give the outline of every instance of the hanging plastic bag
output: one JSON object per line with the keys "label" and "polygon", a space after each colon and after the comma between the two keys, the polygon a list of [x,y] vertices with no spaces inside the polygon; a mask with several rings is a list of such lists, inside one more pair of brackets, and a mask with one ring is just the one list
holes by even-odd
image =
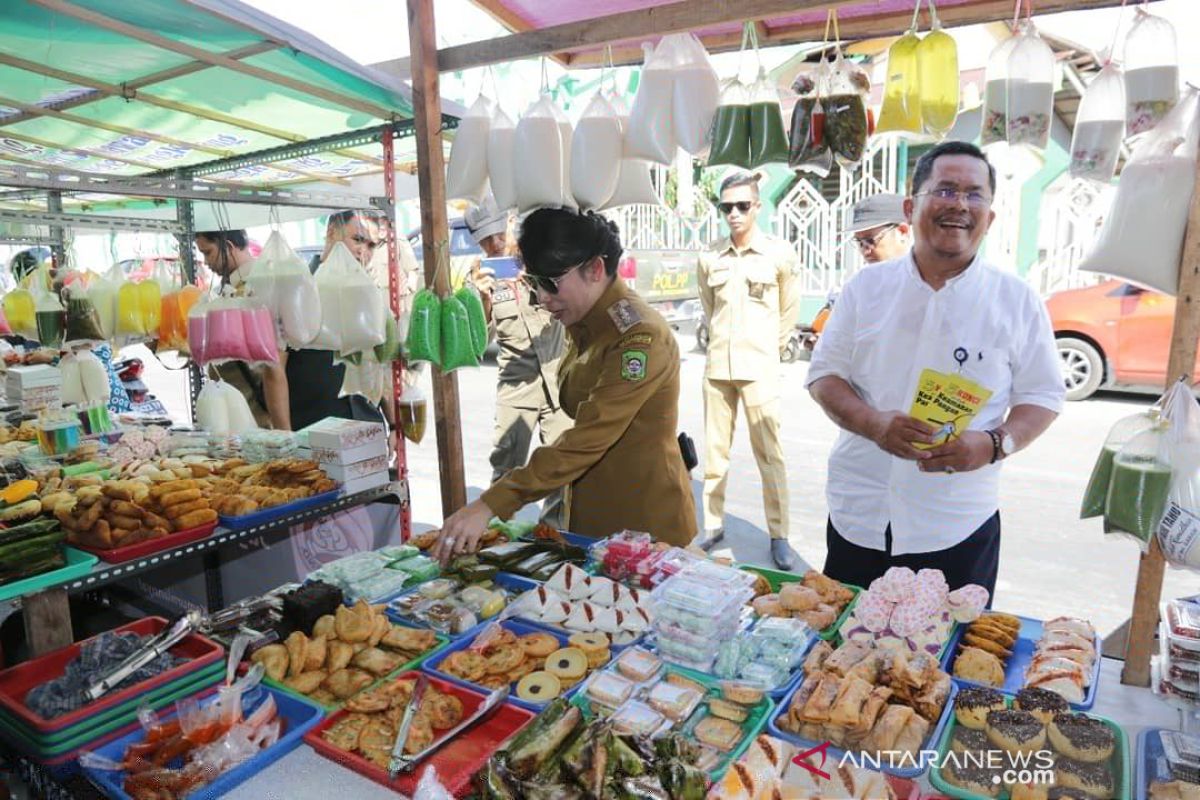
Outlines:
{"label": "hanging plastic bag", "polygon": [[593,210],[601,208],[611,199],[619,181],[623,140],[621,124],[608,100],[599,91],[589,103],[574,130],[571,147],[571,194],[581,210]]}
{"label": "hanging plastic bag", "polygon": [[2,302],[4,312],[12,330],[17,334],[32,339],[36,339],[37,333],[35,304],[31,293],[25,288],[16,288],[5,295]]}
{"label": "hanging plastic bag", "polygon": [[59,297],[55,294],[43,288],[44,284],[40,281],[36,281],[33,291],[35,310],[35,320],[37,332],[37,340],[45,348],[58,349],[62,348],[65,329],[65,310]]}
{"label": "hanging plastic bag", "polygon": [[[620,173],[615,190],[603,208],[609,209],[631,204],[648,204],[657,205],[661,202],[654,188],[651,177],[650,164],[645,160],[623,156],[620,163]],[[624,133],[628,128],[628,109],[622,98],[613,94],[609,100]]]}
{"label": "hanging plastic bag", "polygon": [[625,136],[625,155],[667,165],[674,161],[676,141],[672,124],[672,111],[674,91],[674,39],[670,36],[664,36],[656,47],[643,43],[644,65]]}
{"label": "hanging plastic bag", "polygon": [[4,312],[2,303],[0,303],[0,335],[12,335],[13,331]]}
{"label": "hanging plastic bag", "polygon": [[574,130],[570,121],[563,110],[556,104],[551,104],[558,127],[560,144],[562,156],[562,172],[560,193],[562,206],[576,206],[571,191],[571,179],[570,175],[572,143]]}
{"label": "hanging plastic bag", "polygon": [[495,105],[491,99],[481,94],[460,120],[451,149],[447,170],[446,193],[448,199],[460,199],[479,204],[485,192],[488,178],[487,151],[491,119],[495,111]]}
{"label": "hanging plastic bag", "polygon": [[62,381],[61,398],[64,405],[108,404],[111,390],[107,372],[103,364],[95,354],[88,349],[66,354],[59,362]]}
{"label": "hanging plastic bag", "polygon": [[[414,382],[405,386],[399,402],[400,420],[401,431],[405,438],[414,444],[419,444],[424,436],[427,424],[427,399],[421,387]],[[406,382],[410,374],[406,373]]]}
{"label": "hanging plastic bag", "polygon": [[219,380],[210,380],[205,382],[198,395],[195,404],[195,415],[197,427],[219,436],[229,435],[230,430],[229,407],[223,390],[224,382]]}
{"label": "hanging plastic bag", "polygon": [[707,166],[728,165],[744,168],[750,168],[750,108],[747,87],[735,76],[722,87],[718,106],[713,119],[710,148],[707,162]]}
{"label": "hanging plastic bag", "polygon": [[159,281],[152,276],[136,284],[137,288],[139,309],[145,336],[157,338],[161,322],[161,312],[162,294]]}
{"label": "hanging plastic bag", "polygon": [[1172,481],[1172,471],[1169,454],[1168,426],[1165,421],[1137,435],[1124,445],[1113,459],[1112,473],[1106,498],[1104,520],[1106,533],[1134,539],[1145,553],[1164,512]]}
{"label": "hanging plastic bag", "polygon": [[1052,50],[1037,33],[1031,21],[1025,20],[1016,34],[1016,42],[1009,56],[1008,77],[1006,88],[1006,140],[1010,146],[1027,146],[1041,151],[1048,144],[1053,108],[1055,58]]}
{"label": "hanging plastic bag", "polygon": [[1150,131],[1162,121],[1179,100],[1179,73],[1176,34],[1170,22],[1139,7],[1124,43],[1126,122],[1127,135],[1132,136]]}
{"label": "hanging plastic bag", "polygon": [[985,85],[981,127],[981,146],[1005,141],[1007,134],[1007,91],[1009,68],[1009,58],[1017,43],[1017,36],[1012,36],[998,44],[990,53],[985,73]]}
{"label": "hanging plastic bag", "polygon": [[437,365],[441,365],[441,301],[432,289],[425,288],[415,294],[405,348],[407,359],[411,362],[429,362]]}
{"label": "hanging plastic bag", "polygon": [[87,294],[96,310],[105,339],[113,339],[116,335],[115,325],[116,321],[117,293],[119,282],[123,280],[123,275],[118,264],[114,264],[107,273],[91,281],[87,288]]}
{"label": "hanging plastic bag", "polygon": [[242,318],[242,325],[246,340],[247,360],[252,363],[278,363],[279,355],[279,348],[276,335],[276,325],[274,316],[265,304],[255,298],[240,298],[235,301]]}
{"label": "hanging plastic bag", "polygon": [[515,167],[515,143],[516,129],[511,119],[498,105],[489,128],[487,150],[487,162],[492,194],[500,210],[514,209],[518,204]]}
{"label": "hanging plastic bag", "polygon": [[[250,351],[246,323],[247,319],[242,302],[232,297],[227,296],[216,299],[207,305],[204,326],[203,363],[219,364],[229,361],[240,361],[251,362],[255,360]],[[227,286],[225,291],[232,291]]]}
{"label": "hanging plastic bag", "polygon": [[347,274],[340,288],[341,352],[348,353],[370,350],[385,340],[385,318],[382,293],[362,267],[348,267]]}
{"label": "hanging plastic bag", "polygon": [[466,309],[457,296],[452,295],[441,302],[441,346],[442,356],[441,367],[443,371],[447,372],[464,367],[478,366],[479,362],[472,336],[471,323]]}
{"label": "hanging plastic bag", "polygon": [[80,344],[101,342],[105,339],[96,310],[86,292],[81,285],[77,284],[71,289],[67,289],[67,306],[65,320],[64,344],[69,347]]}
{"label": "hanging plastic bag", "polygon": [[706,49],[695,35],[689,33],[679,35],[678,48],[680,60],[675,69],[673,80],[672,124],[674,137],[679,147],[695,156],[701,156],[709,147],[709,140],[720,91],[718,77],[712,66]]}
{"label": "hanging plastic bag", "polygon": [[487,348],[488,342],[488,336],[487,321],[482,302],[477,289],[473,286],[466,285],[455,292],[455,297],[464,305],[470,324],[470,335],[476,357],[481,360]]}
{"label": "hanging plastic bag", "polygon": [[943,30],[934,5],[930,0],[929,7],[933,19],[931,31],[921,40],[916,53],[917,61],[921,124],[925,132],[939,139],[945,137],[953,127],[958,116],[960,88],[960,76],[955,39]]}
{"label": "hanging plastic bag", "polygon": [[1081,505],[1080,519],[1103,515],[1112,472],[1114,457],[1134,437],[1159,424],[1161,420],[1158,408],[1154,407],[1143,412],[1125,417],[1117,421],[1111,428],[1094,465]]}
{"label": "hanging plastic bag", "polygon": [[764,69],[760,66],[758,77],[749,94],[749,164],[751,169],[770,163],[778,162],[783,163],[788,161],[788,141],[784,127],[778,91],[768,77]]}
{"label": "hanging plastic bag", "polygon": [[279,231],[273,231],[264,246],[249,279],[256,296],[260,296],[278,321],[285,343],[292,348],[306,347],[321,331],[322,307],[316,279],[306,263],[289,245]]}
{"label": "hanging plastic bag", "polygon": [[311,349],[329,350],[340,353],[343,349],[342,333],[343,329],[341,297],[341,285],[356,271],[362,271],[349,249],[340,241],[332,248],[328,257],[321,263],[316,272],[315,279],[321,313],[319,333],[308,345]]}
{"label": "hanging plastic bag", "polygon": [[553,102],[548,94],[544,95],[529,108],[517,125],[514,148],[514,165],[516,176],[517,205],[521,214],[540,207],[561,207],[563,203],[563,150],[561,133]]}
{"label": "hanging plastic bag", "polygon": [[1165,511],[1157,527],[1158,541],[1166,559],[1171,565],[1200,570],[1200,406],[1193,395],[1188,381],[1178,381],[1168,391],[1162,412],[1169,423],[1168,448],[1173,475]]}
{"label": "hanging plastic bag", "polygon": [[917,35],[915,21],[913,26],[890,46],[888,51],[886,75],[881,109],[876,130],[880,133],[893,132],[918,134],[923,131],[921,113],[921,98],[917,54],[921,40]]}
{"label": "hanging plastic bag", "polygon": [[380,405],[386,393],[389,370],[371,357],[365,357],[357,364],[346,364],[343,383],[339,393],[340,397],[355,395],[363,396],[372,406]]}
{"label": "hanging plastic bag", "polygon": [[146,329],[141,310],[141,295],[136,284],[122,278],[121,282],[117,287],[116,296],[115,337],[139,338],[145,335]]}
{"label": "hanging plastic bag", "polygon": [[793,83],[792,89],[799,95],[792,114],[788,164],[793,170],[814,172],[818,177],[826,177],[832,169],[833,157],[824,138],[824,106],[820,98],[824,85],[827,63],[822,61],[814,75],[799,75]]}
{"label": "hanging plastic bag", "polygon": [[1124,134],[1125,86],[1122,69],[1108,62],[1086,89],[1077,111],[1070,151],[1069,173],[1072,177],[1089,179],[1107,183],[1113,178]]}
{"label": "hanging plastic bag", "polygon": [[191,306],[186,318],[186,351],[196,364],[202,365],[206,363],[206,355],[204,347],[207,330],[207,312],[209,304],[208,300],[202,298]]}
{"label": "hanging plastic bag", "polygon": [[1191,197],[1193,193],[1200,126],[1198,92],[1190,87],[1176,106],[1158,126],[1140,140],[1122,171],[1114,202],[1105,219],[1093,250],[1081,264],[1079,269],[1119,276],[1138,284],[1172,295],[1177,292],[1179,268]]}
{"label": "hanging plastic bag", "polygon": [[[403,347],[404,335],[400,329],[400,322],[388,312],[385,319],[385,338],[383,343],[375,347],[373,352],[376,360],[383,365],[403,358]],[[405,334],[407,329],[407,318],[405,324]]]}
{"label": "hanging plastic bag", "polygon": [[867,94],[870,88],[869,78],[857,67],[844,60],[840,50],[836,57],[829,77],[828,90],[823,100],[825,117],[824,124],[824,137],[836,161],[844,168],[855,169],[864,157],[870,132],[866,104]]}

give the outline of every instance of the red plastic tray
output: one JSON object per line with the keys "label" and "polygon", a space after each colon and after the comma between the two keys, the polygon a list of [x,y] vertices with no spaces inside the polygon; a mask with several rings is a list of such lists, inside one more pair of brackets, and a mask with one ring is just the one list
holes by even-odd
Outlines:
{"label": "red plastic tray", "polygon": [[[67,714],[48,720],[35,713],[24,705],[24,698],[32,688],[62,675],[67,664],[79,655],[83,642],[77,642],[41,657],[0,671],[0,710],[39,732],[50,733],[74,725],[100,711],[133,699],[147,690],[164,685],[196,671],[221,659],[225,653],[221,645],[194,632],[169,650],[172,654],[185,659],[183,663],[152,678],[108,695]],[[162,631],[169,623],[166,619],[159,617],[148,617],[113,629],[116,632],[132,632],[141,636],[154,635]]]}
{"label": "red plastic tray", "polygon": [[140,558],[181,545],[191,543],[207,537],[214,531],[218,523],[216,521],[205,525],[172,533],[165,537],[146,541],[123,547],[107,549],[89,547],[74,543],[72,546],[96,555],[103,560],[110,563],[121,563]]}
{"label": "red plastic tray", "polygon": [[[411,773],[398,775],[395,780],[390,780],[386,771],[358,755],[335,748],[322,738],[322,733],[350,713],[342,710],[328,717],[305,735],[304,741],[320,754],[391,789],[413,796],[421,776],[431,765],[436,767],[439,779],[447,789],[461,798],[470,792],[472,778],[504,741],[535,717],[532,712],[501,702],[489,715],[458,735],[452,743],[448,743],[425,760]],[[426,675],[431,687],[455,696],[462,700],[465,717],[474,712],[486,697],[483,693]],[[395,676],[394,680],[415,679],[423,673],[410,671]]]}

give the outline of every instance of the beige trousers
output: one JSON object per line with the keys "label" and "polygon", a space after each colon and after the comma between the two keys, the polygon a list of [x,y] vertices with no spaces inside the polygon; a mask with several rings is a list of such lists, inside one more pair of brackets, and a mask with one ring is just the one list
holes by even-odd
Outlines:
{"label": "beige trousers", "polygon": [[705,444],[703,501],[704,529],[710,530],[722,527],[729,466],[729,455],[733,440],[739,400],[745,409],[752,449],[762,479],[764,505],[768,531],[771,538],[787,539],[789,498],[785,464],[780,440],[779,405],[777,394],[771,391],[769,397],[756,382],[711,380],[706,378],[704,382]]}
{"label": "beige trousers", "polygon": [[[534,428],[538,428],[540,442],[544,445],[553,443],[573,423],[563,410],[554,410],[546,403],[540,408],[526,408],[511,406],[501,400],[497,402],[493,446],[490,462],[493,467],[493,482],[510,470],[525,465],[528,461]],[[543,500],[541,521],[560,529],[566,522],[562,491],[555,491]]]}

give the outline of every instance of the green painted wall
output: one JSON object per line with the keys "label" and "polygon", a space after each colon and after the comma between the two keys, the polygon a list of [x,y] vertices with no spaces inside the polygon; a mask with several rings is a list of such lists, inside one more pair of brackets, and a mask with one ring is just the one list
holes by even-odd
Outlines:
{"label": "green painted wall", "polygon": [[1045,151],[1043,167],[1021,187],[1021,205],[1019,219],[1019,242],[1017,250],[1017,274],[1025,277],[1038,259],[1038,246],[1041,218],[1042,199],[1046,188],[1068,169],[1069,158],[1067,152],[1052,139]]}

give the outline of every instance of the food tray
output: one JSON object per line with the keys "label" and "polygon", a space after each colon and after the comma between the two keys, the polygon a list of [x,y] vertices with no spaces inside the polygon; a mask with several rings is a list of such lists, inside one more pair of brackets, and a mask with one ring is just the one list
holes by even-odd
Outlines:
{"label": "food tray", "polygon": [[167,706],[176,699],[194,693],[223,680],[225,672],[223,663],[215,663],[209,667],[136,697],[129,701],[85,720],[77,725],[47,734],[38,733],[20,722],[5,715],[0,715],[0,734],[8,734],[8,738],[16,740],[25,745],[22,751],[40,755],[59,755],[75,747],[136,719],[138,709],[144,704],[154,710]]}
{"label": "food tray", "polygon": [[258,526],[290,514],[306,510],[332,502],[340,496],[342,489],[338,488],[327,492],[315,495],[288,503],[260,510],[240,516],[233,516],[219,515],[220,525],[232,530],[239,530]]}
{"label": "food tray", "polygon": [[99,559],[94,555],[80,551],[70,546],[64,546],[63,550],[66,562],[64,566],[41,574],[29,577],[0,586],[0,602],[21,596],[38,592],[42,590],[85,575],[97,564]]}
{"label": "food tray", "polygon": [[[600,540],[596,538],[560,530],[559,532],[566,543],[583,549],[588,550]],[[545,541],[536,539],[529,535],[520,537],[519,541]]]}
{"label": "food tray", "polygon": [[93,548],[81,545],[73,545],[79,549],[93,554],[109,563],[120,563],[141,558],[165,550],[181,545],[191,543],[207,537],[215,530],[217,524],[215,521],[209,524],[168,534],[166,537],[145,541],[124,547],[108,549]]}
{"label": "food tray", "polygon": [[[778,726],[779,719],[786,714],[790,706],[792,697],[800,686],[799,680],[785,698],[779,701],[767,724],[767,729],[771,735],[807,749],[818,746],[821,742],[805,739]],[[941,741],[943,732],[954,717],[954,701],[958,691],[958,686],[951,682],[951,689],[946,701],[941,715],[932,728],[921,751],[922,754],[931,749],[935,743]],[[920,767],[913,768],[903,767],[895,768],[881,764],[881,771],[887,774],[914,779],[924,774],[926,768]],[[827,751],[831,762],[835,763],[847,751],[830,745]]]}
{"label": "food tray", "polygon": [[[475,627],[431,657],[427,658],[420,669],[439,678],[481,692],[488,693],[487,689],[479,685],[456,677],[440,670],[441,663],[452,653],[468,649],[477,637],[492,621],[486,621]],[[534,633],[548,633],[559,640],[561,647],[568,647],[568,635],[554,630],[513,619],[509,619],[498,622],[501,626],[511,631],[518,636]],[[517,698],[514,682],[510,684],[511,692],[507,702],[536,713],[541,711],[548,703],[536,703]],[[563,693],[561,697],[570,698],[586,683],[587,678],[598,670],[589,670],[581,681]],[[625,647],[613,645],[609,650],[614,659]]]}
{"label": "food tray", "polygon": [[[1036,643],[1042,634],[1042,621],[1018,616],[1021,623],[1018,638],[1012,649],[1013,653],[1005,665],[1005,681],[1003,686],[993,687],[1006,694],[1014,695],[1024,687],[1025,672],[1031,661]],[[941,668],[951,675],[953,681],[960,686],[982,686],[983,684],[953,676],[952,667],[958,653],[959,644],[970,624],[959,624],[953,631],[941,656]],[[1098,635],[1095,642],[1096,659],[1092,669],[1091,681],[1086,690],[1084,702],[1069,706],[1075,710],[1087,710],[1093,707],[1100,679],[1102,643]]]}
{"label": "food tray", "polygon": [[[1122,727],[1108,718],[1092,714],[1086,715],[1102,721],[1114,732],[1115,738],[1114,752],[1110,759],[1109,765],[1115,776],[1115,791],[1112,796],[1114,800],[1131,800],[1131,772],[1130,757],[1127,739]],[[941,767],[942,759],[949,750],[951,738],[958,721],[952,720],[942,731],[936,746],[939,756],[930,770],[929,780],[944,795],[962,800],[991,800],[991,798],[973,793],[949,782],[943,777]],[[1009,794],[1006,790],[1001,790],[1000,800],[1008,798]]]}
{"label": "food tray", "polygon": [[[473,776],[508,738],[526,725],[535,716],[531,712],[507,703],[500,703],[483,719],[458,734],[452,743],[437,750],[427,758],[411,773],[402,773],[391,781],[386,771],[358,755],[338,749],[324,740],[322,733],[346,715],[346,711],[339,711],[328,717],[304,736],[304,741],[321,755],[376,782],[410,797],[415,794],[417,784],[427,768],[436,768],[439,779],[449,792],[460,798],[469,792]],[[487,694],[465,686],[462,682],[446,680],[434,676],[429,678],[430,686],[460,699],[463,703],[464,719],[472,714],[485,699]],[[398,674],[394,679],[417,678],[416,672]]]}
{"label": "food tray", "polygon": [[[319,707],[297,697],[265,688],[262,697],[264,702],[268,694],[274,697],[284,727],[278,742],[223,774],[207,785],[188,795],[189,800],[214,800],[255,775],[297,747],[306,733],[321,720],[323,713]],[[104,771],[85,767],[84,771],[92,782],[102,789],[108,797],[131,800],[123,790],[123,772]],[[114,761],[121,761],[127,746],[144,740],[144,733],[141,729],[110,742],[96,752]],[[173,712],[159,717],[165,720],[176,716]],[[206,704],[213,700],[211,696],[201,703]]]}
{"label": "food tray", "polygon": [[[766,578],[773,592],[777,593],[784,583],[798,582],[803,579],[803,575],[771,569],[754,565],[739,565],[740,569],[758,574]],[[828,641],[834,639],[843,624],[850,615],[863,588],[844,583],[842,585],[853,592],[854,596],[849,602],[832,625],[818,632],[820,638]]]}
{"label": "food tray", "polygon": [[[110,694],[79,709],[51,720],[44,719],[26,707],[23,700],[30,689],[62,674],[67,663],[79,655],[81,641],[0,672],[0,710],[40,733],[49,733],[73,726],[100,712],[141,696],[146,692],[184,677],[222,659],[224,651],[220,645],[194,632],[172,648],[169,652],[186,659],[184,663],[141,683]],[[168,626],[167,620],[152,616],[115,628],[113,632],[132,632],[142,636],[157,634]]]}
{"label": "food tray", "polygon": [[1165,729],[1147,728],[1139,732],[1136,741],[1136,752],[1134,758],[1134,773],[1132,795],[1135,800],[1146,800],[1150,783],[1154,781],[1169,781],[1174,779],[1166,760],[1160,737]]}

